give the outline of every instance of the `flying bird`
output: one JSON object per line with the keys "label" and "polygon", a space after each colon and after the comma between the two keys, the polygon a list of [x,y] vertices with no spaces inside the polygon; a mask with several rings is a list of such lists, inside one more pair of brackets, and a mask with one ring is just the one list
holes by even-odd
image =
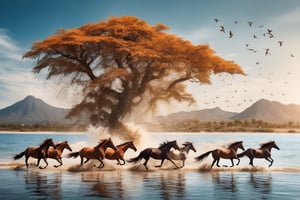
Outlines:
{"label": "flying bird", "polygon": [[264,26],[265,25],[262,25],[258,26],[258,28],[263,28]]}
{"label": "flying bird", "polygon": [[248,23],[249,27],[251,27],[253,23],[254,22],[249,21]]}
{"label": "flying bird", "polygon": [[229,32],[229,38],[232,38],[233,36],[233,34],[231,30]]}
{"label": "flying bird", "polygon": [[291,57],[296,57],[292,54],[290,54]]}
{"label": "flying bird", "polygon": [[216,18],[214,20],[217,24],[219,20]]}
{"label": "flying bird", "polygon": [[271,49],[267,48],[265,52],[265,56],[270,55],[271,55],[269,51]]}
{"label": "flying bird", "polygon": [[280,48],[282,46],[283,42],[284,41],[278,41]]}
{"label": "flying bird", "polygon": [[235,24],[238,24],[238,21],[234,21]]}
{"label": "flying bird", "polygon": [[220,26],[220,32],[224,32],[225,34],[225,30],[224,26]]}
{"label": "flying bird", "polygon": [[253,37],[255,39],[258,37],[254,34]]}

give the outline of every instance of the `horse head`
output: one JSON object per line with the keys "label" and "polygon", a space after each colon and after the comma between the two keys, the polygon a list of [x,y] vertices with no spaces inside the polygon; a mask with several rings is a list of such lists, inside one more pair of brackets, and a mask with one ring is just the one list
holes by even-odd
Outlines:
{"label": "horse head", "polygon": [[272,147],[278,150],[280,150],[280,148],[278,146],[275,142],[276,141],[272,141]]}
{"label": "horse head", "polygon": [[137,149],[134,144],[133,141],[130,141],[129,144],[129,148],[133,149],[136,153]]}
{"label": "horse head", "polygon": [[64,140],[64,147],[70,151],[72,151],[72,149],[66,140],[65,142]]}
{"label": "horse head", "polygon": [[187,148],[189,150],[194,150],[192,151],[196,152],[196,150],[191,142],[187,142],[183,143],[183,146]]}

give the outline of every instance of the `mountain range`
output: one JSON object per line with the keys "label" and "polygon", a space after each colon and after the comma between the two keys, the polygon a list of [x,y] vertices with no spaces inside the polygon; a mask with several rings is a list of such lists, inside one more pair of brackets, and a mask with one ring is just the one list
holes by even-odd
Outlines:
{"label": "mountain range", "polygon": [[249,107],[240,113],[236,112],[232,112],[224,111],[218,107],[210,109],[206,109],[194,111],[186,112],[180,111],[182,112],[173,113],[166,116],[160,116],[161,119],[178,120],[188,120],[211,121],[218,121],[241,120],[250,120],[254,119],[272,123],[300,122],[300,105],[290,104],[286,105],[276,101],[271,101],[264,99],[262,99],[257,101]]}
{"label": "mountain range", "polygon": [[[187,112],[182,111],[180,112],[170,114],[166,116],[161,116],[157,117],[157,120],[166,119],[175,120],[188,120],[211,121],[245,120],[250,120],[254,119],[274,123],[300,122],[300,105],[292,104],[286,105],[276,101],[271,101],[264,99],[260,99],[242,112],[231,112],[225,111],[218,107],[210,109],[205,109]],[[0,123],[13,124],[19,123],[26,124],[54,123],[63,124],[68,124],[73,122],[65,118],[70,109],[59,108],[50,105],[38,98],[31,96],[27,96],[26,98],[0,110]]]}
{"label": "mountain range", "polygon": [[69,109],[65,109],[52,106],[46,103],[42,100],[33,96],[28,96],[22,100],[17,102],[12,105],[7,107],[0,110],[0,123],[15,124],[36,124],[47,123],[64,124],[68,124],[73,122],[65,118],[69,111]]}

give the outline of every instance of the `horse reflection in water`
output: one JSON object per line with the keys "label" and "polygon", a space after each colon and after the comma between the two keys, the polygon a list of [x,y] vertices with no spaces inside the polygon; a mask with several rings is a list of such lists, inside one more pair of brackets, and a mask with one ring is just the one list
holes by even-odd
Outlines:
{"label": "horse reflection in water", "polygon": [[[63,165],[62,160],[62,154],[65,148],[66,149],[70,151],[72,151],[72,149],[68,143],[67,141],[63,141],[63,142],[58,143],[54,146],[56,146],[56,149],[52,148],[49,148],[48,150],[48,154],[46,158],[43,158],[44,160],[48,158],[54,159],[60,164],[58,165],[54,165],[55,168],[56,166],[56,168]],[[45,168],[49,165],[47,164],[44,168]]]}
{"label": "horse reflection in water", "polygon": [[240,161],[240,160],[237,155],[237,152],[238,148],[245,150],[242,143],[244,142],[242,141],[238,141],[231,144],[226,148],[212,150],[205,153],[195,158],[197,162],[198,161],[202,161],[205,158],[211,153],[212,153],[213,159],[214,159],[211,165],[211,169],[216,162],[216,164],[219,168],[220,167],[219,164],[220,158],[229,159],[230,159],[232,164],[230,167],[232,167],[234,166],[233,159],[237,159],[238,161],[236,165],[238,165]]}
{"label": "horse reflection in water", "polygon": [[194,150],[192,151],[196,152],[196,150],[191,142],[186,142],[182,144],[184,145],[182,146],[184,147],[180,148],[179,153],[177,153],[173,151],[168,152],[168,156],[173,160],[182,160],[183,162],[182,166],[181,167],[181,168],[185,166],[185,161],[187,158],[187,156],[190,150]]}
{"label": "horse reflection in water", "polygon": [[[85,162],[86,163],[91,159],[95,159],[99,161],[100,163],[98,167],[99,168],[103,168],[104,166],[103,160],[105,155],[105,150],[109,147],[115,150],[117,150],[112,141],[110,137],[109,139],[107,139],[101,140],[101,141],[97,146],[93,147],[85,147],[80,150],[81,151],[71,153],[69,154],[68,155],[69,159],[71,157],[77,158],[76,157],[80,156],[81,160],[81,167]],[[86,161],[84,162],[83,163],[85,157],[86,159]],[[93,165],[96,167],[98,166]]]}
{"label": "horse reflection in water", "polygon": [[154,166],[157,167],[161,167],[164,161],[165,160],[169,160],[177,169],[179,168],[169,156],[168,153],[172,147],[173,148],[176,150],[180,150],[176,141],[177,140],[172,140],[174,141],[168,141],[163,143],[157,148],[147,148],[142,151],[137,157],[129,159],[127,162],[131,162],[135,163],[142,159],[146,160],[145,161],[143,165],[145,166],[146,170],[148,170],[147,164],[150,158],[155,158],[153,159],[161,160],[161,164],[159,165]]}
{"label": "horse reflection in water", "polygon": [[270,141],[265,143],[264,143],[259,146],[261,147],[257,149],[249,148],[245,151],[237,155],[239,157],[247,156],[250,160],[249,164],[253,166],[254,166],[253,161],[254,158],[263,158],[270,162],[269,167],[271,167],[274,161],[271,156],[271,149],[274,148],[278,150],[280,150],[280,149],[275,142],[276,141]]}
{"label": "horse reflection in water", "polygon": [[[39,166],[40,162],[41,159],[47,157],[48,151],[48,150],[50,147],[51,146],[55,148],[56,148],[54,143],[52,139],[50,138],[44,140],[39,147],[29,147],[24,151],[14,156],[15,161],[16,160],[19,159],[25,155],[25,162],[27,169],[28,167],[28,159],[31,157],[38,159],[37,162],[36,166]],[[45,158],[44,160],[47,166],[48,164]]]}
{"label": "horse reflection in water", "polygon": [[[130,141],[116,146],[117,148],[117,150],[115,150],[111,148],[106,149],[105,154],[105,158],[111,160],[117,160],[117,165],[125,165],[124,155],[125,153],[129,148],[135,151],[137,151],[137,150],[133,142],[134,141]],[[119,161],[122,160],[122,163]]]}

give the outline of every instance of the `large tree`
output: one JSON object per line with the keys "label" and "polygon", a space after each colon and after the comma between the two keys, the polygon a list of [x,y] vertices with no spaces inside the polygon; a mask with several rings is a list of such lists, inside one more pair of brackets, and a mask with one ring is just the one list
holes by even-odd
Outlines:
{"label": "large tree", "polygon": [[243,70],[232,61],[227,61],[216,55],[214,51],[207,45],[194,45],[190,42],[182,39],[176,35],[167,33],[168,27],[162,24],[151,26],[144,21],[132,16],[124,16],[119,18],[111,17],[106,21],[102,21],[98,23],[90,23],[78,28],[59,30],[53,35],[42,41],[36,41],[29,52],[23,54],[25,58],[35,59],[36,63],[32,72],[39,73],[44,69],[48,69],[47,79],[54,77],[62,77],[69,81],[69,85],[78,85],[82,88],[81,101],[70,110],[69,117],[88,114],[90,121],[93,125],[101,125],[105,127],[118,128],[122,123],[122,119],[142,102],[150,109],[155,108],[158,102],[175,100],[179,101],[194,102],[193,96],[186,91],[185,82],[190,81],[197,82],[201,84],[210,84],[210,75],[219,73],[244,74]]}

